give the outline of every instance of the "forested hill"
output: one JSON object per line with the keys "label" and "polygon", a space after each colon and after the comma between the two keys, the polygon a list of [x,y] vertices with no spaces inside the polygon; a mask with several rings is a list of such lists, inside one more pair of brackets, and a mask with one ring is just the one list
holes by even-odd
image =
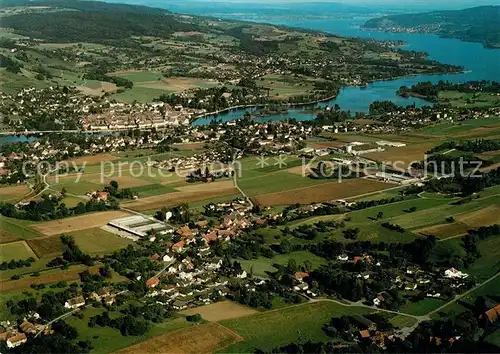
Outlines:
{"label": "forested hill", "polygon": [[432,33],[440,35],[444,37],[457,38],[465,41],[478,42],[483,43],[484,46],[492,48],[500,48],[500,6],[482,6],[463,10],[445,11],[438,11],[426,13],[394,15],[377,18],[368,21],[364,26],[365,28],[380,29],[388,31],[399,32]]}
{"label": "forested hill", "polygon": [[52,42],[77,42],[81,41],[99,43],[107,43],[135,36],[167,37],[177,31],[192,31],[198,29],[195,25],[181,22],[166,10],[133,5],[115,4],[110,4],[102,2],[67,0],[51,0],[29,1],[10,0],[8,4],[19,6],[24,4],[28,5],[47,6],[49,10],[30,13],[20,13],[2,17],[1,26],[13,28],[19,34],[32,38],[40,38]]}

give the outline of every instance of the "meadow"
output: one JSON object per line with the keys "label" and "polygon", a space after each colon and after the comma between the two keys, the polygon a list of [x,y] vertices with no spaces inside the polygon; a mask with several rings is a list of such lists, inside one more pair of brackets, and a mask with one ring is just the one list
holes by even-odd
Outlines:
{"label": "meadow", "polygon": [[227,353],[244,352],[248,353],[257,350],[270,350],[279,346],[289,344],[290,342],[323,341],[328,339],[327,335],[323,332],[322,328],[323,324],[327,323],[333,317],[339,317],[343,315],[362,314],[372,312],[371,310],[358,307],[347,307],[333,302],[321,301],[323,302],[309,303],[286,307],[282,309],[269,311],[237,319],[219,322],[224,326],[242,336],[244,340],[225,349],[221,352]]}

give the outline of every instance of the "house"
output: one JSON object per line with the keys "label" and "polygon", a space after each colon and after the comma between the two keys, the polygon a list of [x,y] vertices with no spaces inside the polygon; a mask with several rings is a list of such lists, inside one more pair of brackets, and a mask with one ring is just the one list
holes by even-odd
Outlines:
{"label": "house", "polygon": [[183,251],[185,245],[185,241],[183,240],[182,240],[172,245],[172,249],[174,252],[178,252],[178,253]]}
{"label": "house", "polygon": [[363,316],[359,315],[352,315],[350,317],[352,321],[359,328],[365,328],[369,330],[370,331],[375,331],[377,328],[377,324],[369,319]]}
{"label": "house", "polygon": [[306,283],[301,283],[299,284],[295,286],[294,285],[294,290],[297,291],[304,291],[308,289],[309,285]]}
{"label": "house", "polygon": [[66,301],[65,305],[65,308],[71,309],[75,309],[81,307],[85,305],[85,300],[83,296],[77,296]]}
{"label": "house", "polygon": [[360,332],[359,330],[359,335],[360,339],[365,339],[370,338],[370,332],[367,330],[361,330]]}
{"label": "house", "polygon": [[161,290],[162,293],[165,294],[173,294],[177,292],[177,287],[174,285],[170,284],[168,285],[164,285]]}
{"label": "house", "polygon": [[384,301],[385,303],[385,299],[382,295],[378,295],[374,300],[373,298],[373,304],[376,306],[380,306]]}
{"label": "house", "polygon": [[178,310],[182,310],[187,308],[187,302],[179,300],[175,300],[172,306],[174,309]]}
{"label": "house", "polygon": [[190,229],[188,225],[186,225],[176,230],[176,233],[182,237],[186,238],[189,237],[193,237],[194,235],[194,234],[193,230]]}
{"label": "house", "polygon": [[242,272],[243,273],[241,273],[235,276],[238,278],[243,279],[247,277],[247,273],[244,269]]}
{"label": "house", "polygon": [[202,236],[206,243],[207,244],[214,241],[218,239],[217,233],[215,232],[209,232],[211,233],[206,233],[206,234]]}
{"label": "house", "polygon": [[169,255],[170,254],[165,254],[167,255],[163,256],[162,260],[165,262],[171,262],[175,260],[175,258],[174,257]]}
{"label": "house", "polygon": [[347,255],[343,254],[341,256],[340,254],[337,258],[338,260],[343,261],[348,261],[349,257]]}
{"label": "house", "polygon": [[296,272],[294,275],[294,279],[296,279],[298,281],[302,282],[304,278],[305,278],[309,277],[309,273],[305,272]]}
{"label": "house", "polygon": [[7,347],[10,348],[14,348],[19,346],[27,342],[27,337],[25,333],[18,333],[14,335],[7,339]]}
{"label": "house", "polygon": [[155,254],[150,256],[147,258],[151,261],[156,261],[161,257],[157,254]]}
{"label": "house", "polygon": [[95,194],[95,198],[102,201],[107,201],[108,197],[109,197],[109,193],[107,192],[101,191],[97,191]]}
{"label": "house", "polygon": [[22,332],[29,334],[36,334],[37,332],[36,326],[32,323],[27,321],[25,321],[18,327],[20,328]]}
{"label": "house", "polygon": [[462,272],[454,268],[450,268],[445,271],[445,276],[446,278],[457,279],[464,279],[468,277],[468,274]]}
{"label": "house", "polygon": [[208,270],[214,270],[219,269],[222,265],[222,259],[218,258],[215,258],[206,266]]}
{"label": "house", "polygon": [[500,318],[500,304],[496,305],[496,306],[485,312],[485,316],[488,322],[493,324],[493,323],[497,322]]}
{"label": "house", "polygon": [[105,305],[111,306],[116,300],[114,295],[108,295],[104,297],[102,301],[103,301]]}
{"label": "house", "polygon": [[201,220],[199,221],[198,221],[194,224],[199,228],[206,228],[208,225],[208,221],[206,220]]}
{"label": "house", "polygon": [[154,277],[147,280],[146,285],[149,288],[153,288],[157,286],[159,284],[160,280],[158,278]]}

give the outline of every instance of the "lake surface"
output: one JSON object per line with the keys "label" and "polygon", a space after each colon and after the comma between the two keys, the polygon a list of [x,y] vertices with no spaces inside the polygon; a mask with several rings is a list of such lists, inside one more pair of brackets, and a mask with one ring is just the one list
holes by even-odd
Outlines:
{"label": "lake surface", "polygon": [[[381,40],[403,40],[406,44],[403,49],[429,53],[429,58],[445,63],[463,66],[468,71],[460,74],[436,75],[422,75],[409,77],[388,81],[381,81],[370,84],[367,88],[349,87],[343,88],[336,99],[318,104],[322,106],[338,104],[343,110],[348,110],[352,113],[359,112],[368,112],[369,105],[375,100],[389,100],[403,106],[415,103],[417,106],[428,105],[426,101],[414,98],[405,99],[396,95],[396,91],[402,86],[410,86],[422,81],[436,82],[440,80],[448,80],[454,82],[460,82],[474,80],[491,80],[500,81],[500,49],[487,49],[478,43],[465,42],[455,39],[440,38],[438,35],[420,34],[392,33],[379,31],[368,31],[361,29],[361,25],[374,16],[365,14],[329,14],[325,9],[329,4],[323,5],[314,16],[314,7],[308,11],[307,15],[303,16],[291,7],[284,7],[274,10],[254,8],[234,3],[224,3],[224,7],[215,11],[203,7],[203,12],[191,4],[183,8],[181,4],[176,6],[175,11],[231,19],[275,24],[319,30],[342,36],[357,37]],[[288,117],[293,117],[301,120],[314,118],[315,114],[305,114],[302,109],[290,109],[288,115],[279,115],[266,117],[267,120],[278,120]],[[225,121],[239,118],[247,111],[254,111],[254,109],[246,109],[219,114],[216,118]],[[194,124],[207,124],[215,117],[207,117],[198,121]]]}

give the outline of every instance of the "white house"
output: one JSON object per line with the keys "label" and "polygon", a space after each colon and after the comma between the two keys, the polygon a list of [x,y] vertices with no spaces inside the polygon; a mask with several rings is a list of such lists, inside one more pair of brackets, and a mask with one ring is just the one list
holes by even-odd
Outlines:
{"label": "white house", "polygon": [[71,309],[75,309],[81,307],[85,305],[85,299],[82,297],[84,296],[77,296],[66,301],[65,305],[65,308]]}
{"label": "white house", "polygon": [[468,277],[468,274],[462,272],[454,268],[450,268],[445,271],[445,277],[455,279],[464,279]]}

